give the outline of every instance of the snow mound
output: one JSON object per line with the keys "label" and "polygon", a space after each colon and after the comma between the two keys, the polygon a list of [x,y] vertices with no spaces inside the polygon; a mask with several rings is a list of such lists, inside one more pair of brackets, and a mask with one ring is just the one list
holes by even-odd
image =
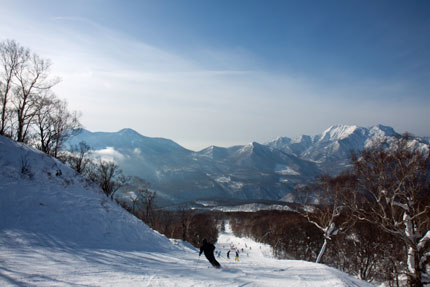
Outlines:
{"label": "snow mound", "polygon": [[167,238],[155,232],[101,193],[98,187],[89,182],[74,171],[57,160],[27,146],[0,136],[0,203],[0,244],[36,246],[96,248],[122,250],[140,250],[162,252],[175,248]]}

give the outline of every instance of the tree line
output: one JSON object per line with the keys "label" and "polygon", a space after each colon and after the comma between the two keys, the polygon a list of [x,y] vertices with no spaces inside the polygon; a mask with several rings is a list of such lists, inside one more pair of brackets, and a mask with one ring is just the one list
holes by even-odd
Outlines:
{"label": "tree line", "polygon": [[[328,265],[367,281],[387,282],[391,286],[395,286],[399,279],[400,264],[404,259],[404,249],[400,242],[369,223],[357,223],[346,233],[340,233],[330,239],[325,249],[324,255],[319,262]],[[250,237],[259,242],[269,244],[275,257],[281,259],[316,261],[321,249],[324,240],[319,229],[300,214],[290,211],[260,211],[253,213],[238,213],[230,214],[230,222],[233,232],[238,236]]]}
{"label": "tree line", "polygon": [[239,214],[231,220],[233,229],[237,234],[252,236],[258,241],[270,243],[277,257],[310,260],[328,264],[367,280],[387,281],[393,286],[400,286],[401,282],[406,281],[408,286],[424,286],[427,282],[425,276],[430,265],[430,163],[428,146],[424,148],[416,147],[410,135],[406,134],[402,137],[379,141],[364,149],[361,153],[351,156],[351,168],[336,177],[324,175],[317,178],[315,182],[297,187],[298,204],[295,212],[284,213],[274,212],[264,212],[251,215]]}

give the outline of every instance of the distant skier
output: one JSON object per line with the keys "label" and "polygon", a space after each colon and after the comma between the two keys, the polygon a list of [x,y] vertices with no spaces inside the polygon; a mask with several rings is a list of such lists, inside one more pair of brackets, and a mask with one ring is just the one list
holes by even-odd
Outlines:
{"label": "distant skier", "polygon": [[230,249],[227,253],[227,257],[229,260],[230,256]]}
{"label": "distant skier", "polygon": [[209,244],[205,238],[203,241],[202,247],[201,245],[200,250],[199,257],[204,251],[204,254],[208,261],[216,268],[220,268],[221,266],[216,260],[213,253],[214,253],[215,247],[213,244],[210,243]]}
{"label": "distant skier", "polygon": [[239,253],[240,252],[236,251],[235,261],[237,261],[238,263],[239,259]]}

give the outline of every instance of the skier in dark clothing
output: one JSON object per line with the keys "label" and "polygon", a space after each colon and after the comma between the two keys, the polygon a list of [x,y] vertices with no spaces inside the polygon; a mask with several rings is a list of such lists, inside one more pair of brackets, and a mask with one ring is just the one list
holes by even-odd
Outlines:
{"label": "skier in dark clothing", "polygon": [[237,249],[236,252],[235,262],[238,261],[239,261],[239,253]]}
{"label": "skier in dark clothing", "polygon": [[212,244],[210,242],[209,244],[205,238],[203,241],[202,247],[201,245],[200,250],[199,257],[204,251],[204,254],[207,259],[215,268],[219,268],[221,267],[219,263],[216,260],[213,253],[215,249],[215,246]]}
{"label": "skier in dark clothing", "polygon": [[229,260],[230,256],[230,249],[227,253],[227,257]]}

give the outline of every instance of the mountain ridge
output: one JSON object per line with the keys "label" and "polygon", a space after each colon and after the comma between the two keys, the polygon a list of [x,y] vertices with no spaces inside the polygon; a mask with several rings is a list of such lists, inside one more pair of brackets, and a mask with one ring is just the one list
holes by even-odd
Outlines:
{"label": "mountain ridge", "polygon": [[[199,199],[216,198],[228,198],[244,200],[279,200],[294,192],[296,185],[306,183],[324,173],[335,175],[348,167],[351,151],[358,152],[376,140],[386,137],[400,136],[392,127],[377,125],[366,128],[353,125],[335,125],[314,136],[304,135],[294,139],[283,137],[261,144],[256,142],[228,147],[210,146],[197,152],[186,149],[170,139],[146,137],[131,129],[125,129],[112,133],[93,133],[87,130],[69,140],[68,147],[83,140],[94,149],[94,155],[103,158],[113,160],[122,168],[125,174],[142,178],[151,183],[151,187],[165,200],[176,203]],[[425,140],[417,139],[417,144],[425,144]]]}

